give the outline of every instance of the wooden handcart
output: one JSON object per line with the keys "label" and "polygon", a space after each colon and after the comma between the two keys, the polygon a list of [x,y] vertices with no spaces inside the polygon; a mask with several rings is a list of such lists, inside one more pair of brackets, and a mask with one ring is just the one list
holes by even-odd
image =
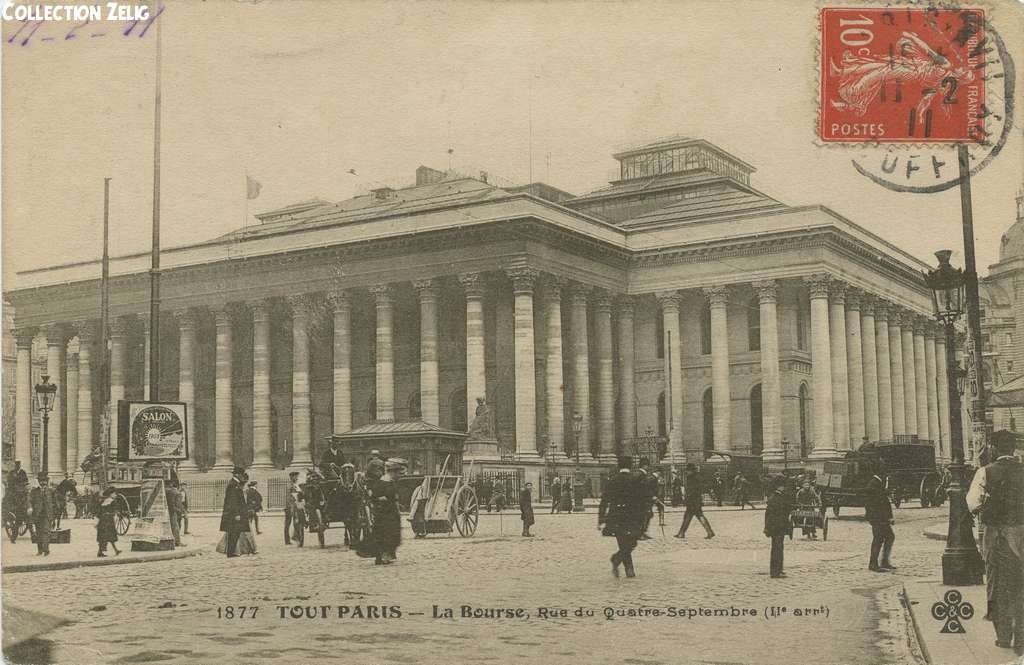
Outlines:
{"label": "wooden handcart", "polygon": [[823,505],[796,504],[791,511],[790,516],[790,522],[793,529],[815,528],[821,530],[823,540],[827,541],[828,537],[829,523],[829,519]]}
{"label": "wooden handcart", "polygon": [[416,537],[424,537],[429,533],[443,533],[450,534],[457,530],[461,537],[473,536],[477,527],[479,516],[479,503],[474,489],[459,475],[445,475],[449,460],[446,459],[441,475],[426,475],[422,482],[413,492],[410,503],[410,515],[409,520]]}

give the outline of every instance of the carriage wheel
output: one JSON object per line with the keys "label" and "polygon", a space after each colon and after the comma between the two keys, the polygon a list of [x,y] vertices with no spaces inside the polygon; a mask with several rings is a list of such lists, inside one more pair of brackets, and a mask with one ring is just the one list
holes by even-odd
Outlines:
{"label": "carriage wheel", "polygon": [[27,521],[22,522],[20,526],[19,535],[23,536],[31,532],[31,524]]}
{"label": "carriage wheel", "polygon": [[[920,490],[920,502],[922,508],[926,508],[933,504],[933,499],[935,496],[940,480],[937,474],[927,474],[921,479]],[[938,505],[936,502],[934,505]]]}
{"label": "carriage wheel", "polygon": [[12,513],[5,513],[4,518],[4,529],[8,537],[12,543],[16,541],[18,535],[17,522],[15,515]]}
{"label": "carriage wheel", "polygon": [[464,486],[459,490],[454,507],[454,519],[455,525],[461,536],[465,537],[472,536],[476,531],[479,515],[479,506],[475,492],[470,486]]}
{"label": "carriage wheel", "polygon": [[838,517],[840,513],[840,506],[837,501],[832,507],[833,513],[834,517]]}
{"label": "carriage wheel", "polygon": [[131,523],[130,516],[124,513],[117,513],[115,517],[116,529],[118,535],[126,535],[130,527]]}
{"label": "carriage wheel", "polygon": [[823,518],[823,524],[822,528],[823,534],[823,541],[828,541],[829,523],[829,519],[826,515]]}
{"label": "carriage wheel", "polygon": [[325,548],[325,540],[326,522],[323,513],[320,509],[315,510],[316,515],[315,530],[317,534],[318,541],[321,548]]}

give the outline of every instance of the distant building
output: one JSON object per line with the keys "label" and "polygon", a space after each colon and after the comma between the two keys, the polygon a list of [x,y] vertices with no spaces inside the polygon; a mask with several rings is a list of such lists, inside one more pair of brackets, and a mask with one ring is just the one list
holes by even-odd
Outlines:
{"label": "distant building", "polygon": [[[980,281],[983,354],[985,365],[986,390],[997,389],[1017,379],[1020,384],[1024,375],[1024,190],[1016,198],[1017,219],[1001,237],[998,262],[989,267],[989,274]],[[993,428],[1024,432],[1024,408],[993,408]]]}

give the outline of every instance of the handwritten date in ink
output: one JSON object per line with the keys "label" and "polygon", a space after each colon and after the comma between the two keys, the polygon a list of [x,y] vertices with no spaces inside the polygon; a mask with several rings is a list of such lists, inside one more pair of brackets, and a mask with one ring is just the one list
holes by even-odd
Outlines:
{"label": "handwritten date in ink", "polygon": [[217,608],[217,619],[255,619],[259,610],[259,606],[221,606]]}
{"label": "handwritten date in ink", "polygon": [[[100,21],[87,18],[76,23],[65,32],[53,34],[54,26],[50,24],[44,32],[39,32],[40,28],[49,21],[41,20],[23,19],[15,32],[5,40],[7,44],[24,47],[36,42],[48,43],[53,42],[65,42],[75,40],[80,41],[84,38],[92,38],[103,37],[107,35],[108,31],[92,29],[100,25]],[[130,20],[123,23],[121,27],[111,32],[126,38],[130,37],[145,38],[150,28],[164,11],[166,7],[162,6],[146,18]],[[87,30],[85,28],[90,25],[94,27]]]}

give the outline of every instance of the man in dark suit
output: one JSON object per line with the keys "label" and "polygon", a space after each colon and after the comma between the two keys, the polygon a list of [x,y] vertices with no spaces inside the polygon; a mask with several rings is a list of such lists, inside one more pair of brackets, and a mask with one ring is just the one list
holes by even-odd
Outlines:
{"label": "man in dark suit", "polygon": [[614,576],[619,577],[619,566],[624,565],[627,578],[636,577],[632,555],[642,528],[646,506],[644,502],[645,496],[639,480],[631,472],[632,461],[627,457],[619,458],[617,473],[608,480],[600,502],[598,514],[598,528],[605,534],[614,536],[617,540],[618,550],[611,556],[612,572]]}
{"label": "man in dark suit", "polygon": [[38,473],[39,486],[32,489],[29,493],[29,516],[34,529],[37,547],[37,555],[49,556],[50,525],[58,516],[58,503],[55,491],[49,486],[47,473]]}
{"label": "man in dark suit", "polygon": [[784,536],[792,536],[792,530],[790,520],[791,502],[790,498],[786,493],[786,479],[780,476],[772,479],[769,484],[771,494],[767,500],[764,524],[764,534],[771,539],[770,570],[770,578],[776,578],[787,577],[783,571],[784,551]]}
{"label": "man in dark suit", "polygon": [[639,540],[646,540],[651,538],[647,533],[650,522],[653,516],[653,510],[656,502],[658,502],[659,486],[658,479],[651,474],[648,469],[648,464],[644,460],[638,472],[638,481],[641,493],[643,505],[643,514],[641,532],[639,535]]}
{"label": "man in dark suit", "polygon": [[534,536],[530,532],[530,528],[534,523],[534,513],[532,505],[532,483],[527,482],[519,494],[519,503],[521,515],[521,519],[523,523],[523,531],[522,536],[529,537]]}
{"label": "man in dark suit", "polygon": [[695,516],[705,529],[707,540],[714,537],[714,533],[709,522],[702,511],[703,493],[703,485],[696,466],[692,464],[686,464],[685,495],[685,511],[683,521],[676,538],[685,538],[687,529]]}
{"label": "man in dark suit", "polygon": [[561,479],[556,475],[551,479],[550,488],[552,500],[551,513],[560,512],[559,505],[561,498],[562,490]]}
{"label": "man in dark suit", "polygon": [[323,452],[320,459],[319,467],[322,473],[328,478],[338,478],[340,470],[345,461],[344,456],[340,448],[340,444],[336,440],[332,440],[329,445],[328,449]]}
{"label": "man in dark suit", "polygon": [[[886,572],[895,568],[890,562],[890,557],[894,539],[894,533],[892,527],[894,522],[892,508],[888,494],[885,489],[883,480],[876,475],[870,479],[867,495],[865,499],[865,516],[872,529],[872,539],[869,563],[869,570],[873,572]],[[881,563],[879,563],[879,556],[881,552]]]}
{"label": "man in dark suit", "polygon": [[244,493],[244,482],[245,470],[240,467],[234,467],[231,478],[226,486],[220,527],[220,531],[226,533],[226,557],[238,557],[237,545],[241,532],[249,532],[249,523],[247,517],[247,506]]}

